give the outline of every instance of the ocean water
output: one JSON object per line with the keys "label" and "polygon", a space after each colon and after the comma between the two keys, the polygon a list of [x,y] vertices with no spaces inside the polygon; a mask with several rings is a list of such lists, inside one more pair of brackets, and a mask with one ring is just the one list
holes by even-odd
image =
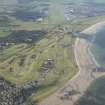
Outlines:
{"label": "ocean water", "polygon": [[105,26],[101,31],[96,34],[96,38],[94,43],[93,44],[91,48],[91,50],[95,58],[99,64],[103,67],[105,67]]}

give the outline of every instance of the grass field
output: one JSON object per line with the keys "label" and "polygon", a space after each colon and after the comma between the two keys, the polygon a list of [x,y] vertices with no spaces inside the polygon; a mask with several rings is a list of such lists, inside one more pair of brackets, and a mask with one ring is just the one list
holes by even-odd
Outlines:
{"label": "grass field", "polygon": [[[42,87],[44,87],[40,89],[42,90],[38,89],[37,94],[36,93],[35,91],[34,99],[36,99],[35,96],[39,97],[38,99],[44,95],[49,94],[56,89],[62,84],[66,81],[73,77],[77,72],[78,71],[75,64],[72,47],[72,41],[73,39],[69,36],[71,35],[65,35],[57,34],[51,33],[46,37],[35,43],[31,45],[24,44],[14,45],[4,50],[0,51],[0,74],[8,80],[15,84],[21,84],[32,81],[32,80],[36,80],[40,82]],[[44,74],[44,71],[40,71],[41,66],[46,59],[53,59],[54,61],[54,68],[50,69],[47,74]],[[50,84],[54,84],[52,85],[50,87]],[[42,75],[43,73],[43,77]]]}
{"label": "grass field", "polygon": [[[78,71],[74,60],[73,49],[73,44],[74,40],[71,36],[73,35],[66,34],[62,31],[61,33],[58,26],[56,29],[57,25],[61,24],[64,20],[63,8],[61,4],[52,1],[52,5],[49,8],[50,13],[48,18],[46,18],[41,22],[26,21],[18,20],[15,19],[10,17],[8,18],[11,20],[10,23],[3,21],[4,23],[2,24],[6,24],[4,28],[1,25],[0,36],[1,38],[5,38],[10,37],[13,32],[14,31],[18,31],[17,32],[21,30],[29,31],[34,30],[43,30],[48,31],[48,34],[39,40],[29,44],[30,43],[22,43],[14,44],[6,48],[2,49],[0,49],[0,75],[4,77],[7,80],[14,84],[21,85],[31,81],[36,80],[41,84],[41,87],[32,94],[27,101],[27,103],[30,103],[30,101],[37,100],[44,98],[49,95],[57,89],[62,85],[68,80],[72,78]],[[44,62],[49,59],[53,59],[54,63],[53,67],[48,69],[47,73],[42,69],[41,71],[41,68]],[[58,12],[60,13],[60,15],[61,19],[59,19]],[[63,31],[63,26],[61,28]],[[19,38],[17,35],[17,39]],[[55,8],[55,10],[52,9]],[[60,11],[56,11],[57,10],[58,10]],[[16,39],[11,39],[14,40]]]}

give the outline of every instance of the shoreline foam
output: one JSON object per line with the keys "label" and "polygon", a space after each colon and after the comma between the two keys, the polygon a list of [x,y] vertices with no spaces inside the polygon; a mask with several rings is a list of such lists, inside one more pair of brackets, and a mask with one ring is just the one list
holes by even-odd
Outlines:
{"label": "shoreline foam", "polygon": [[[105,28],[105,21],[101,22],[95,24],[81,32],[82,34],[93,35],[97,34],[99,32]],[[91,56],[93,61],[94,61],[98,68],[99,66],[100,68],[100,64],[99,64],[91,50],[90,50],[92,46],[92,44],[91,44],[89,44],[88,53],[89,51],[90,56]],[[92,39],[95,37],[92,38],[91,41],[93,44],[93,40],[96,41],[94,40],[96,39]]]}

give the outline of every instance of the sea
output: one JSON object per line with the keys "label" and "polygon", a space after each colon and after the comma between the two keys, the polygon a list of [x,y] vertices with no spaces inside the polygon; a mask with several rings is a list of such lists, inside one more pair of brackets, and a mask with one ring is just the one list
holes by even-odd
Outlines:
{"label": "sea", "polygon": [[105,27],[103,27],[103,29],[99,32],[96,34],[95,40],[93,44],[92,43],[91,51],[93,54],[95,58],[100,65],[100,66],[105,67]]}

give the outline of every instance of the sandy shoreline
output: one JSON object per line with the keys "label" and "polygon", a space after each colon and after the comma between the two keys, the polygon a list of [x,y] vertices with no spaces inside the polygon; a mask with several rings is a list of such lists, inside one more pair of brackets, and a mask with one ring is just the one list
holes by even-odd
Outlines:
{"label": "sandy shoreline", "polygon": [[81,32],[83,34],[93,35],[100,31],[104,28],[105,28],[105,21],[101,22],[95,24]]}

